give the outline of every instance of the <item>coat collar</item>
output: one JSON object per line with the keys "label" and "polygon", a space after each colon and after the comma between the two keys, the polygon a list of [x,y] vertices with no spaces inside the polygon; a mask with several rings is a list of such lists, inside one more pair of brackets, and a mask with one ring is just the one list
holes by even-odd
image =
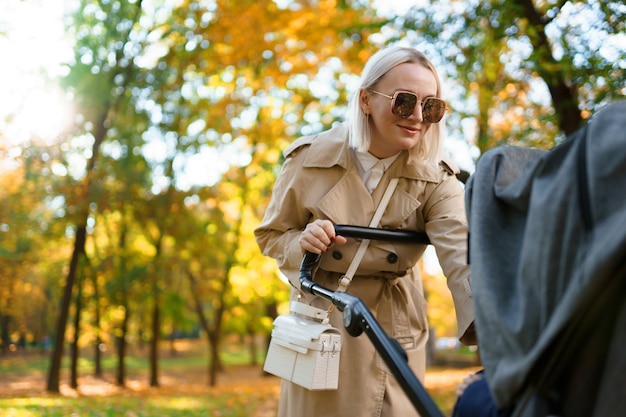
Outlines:
{"label": "coat collar", "polygon": [[311,143],[311,152],[308,152],[303,167],[312,167],[327,168],[338,165],[348,170],[352,162],[351,154],[349,150],[349,137],[347,125],[345,122],[336,125],[330,129],[317,135]]}
{"label": "coat collar", "polygon": [[[330,129],[315,135],[307,136],[297,139],[285,151],[283,155],[287,156],[301,147],[310,144],[310,150],[304,160],[303,167],[320,168],[329,168],[338,165],[347,170],[354,164],[349,146],[349,135],[347,123],[343,122],[337,124]],[[391,166],[393,167],[399,164],[403,166],[396,175],[415,180],[422,180],[430,182],[440,182],[442,167],[422,161],[410,158],[408,152],[404,151]]]}

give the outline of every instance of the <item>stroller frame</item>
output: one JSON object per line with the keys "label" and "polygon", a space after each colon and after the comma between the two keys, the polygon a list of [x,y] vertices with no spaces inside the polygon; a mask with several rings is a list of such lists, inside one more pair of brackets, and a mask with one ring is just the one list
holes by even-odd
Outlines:
{"label": "stroller frame", "polygon": [[[443,417],[442,413],[408,365],[407,355],[395,338],[390,338],[382,328],[363,301],[359,298],[346,292],[334,291],[314,282],[312,278],[312,270],[319,259],[319,255],[306,251],[301,264],[299,277],[302,290],[330,301],[339,311],[343,312],[343,324],[350,336],[356,337],[365,332],[377,351],[391,371],[416,409],[422,417]],[[421,233],[402,230],[391,230],[357,226],[335,225],[335,233],[347,237],[377,240],[425,244],[430,243],[425,233]]]}

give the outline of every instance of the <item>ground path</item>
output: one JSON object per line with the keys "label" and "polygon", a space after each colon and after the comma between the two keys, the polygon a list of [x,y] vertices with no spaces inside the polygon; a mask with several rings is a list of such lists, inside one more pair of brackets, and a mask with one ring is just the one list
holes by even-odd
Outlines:
{"label": "ground path", "polygon": [[[76,390],[69,387],[69,372],[63,368],[61,379],[61,395],[65,397],[93,396],[98,397],[158,397],[179,398],[191,396],[209,396],[224,395],[242,398],[253,396],[261,401],[261,405],[252,417],[266,417],[275,416],[277,400],[280,392],[280,379],[262,372],[261,365],[228,365],[218,376],[217,386],[209,387],[206,366],[186,367],[171,366],[159,372],[160,387],[156,388],[150,387],[145,372],[128,376],[126,387],[122,388],[115,385],[112,371],[105,372],[105,378],[97,378],[88,374],[81,374],[79,378],[79,386]],[[56,396],[45,391],[46,379],[47,357],[37,354],[18,355],[12,358],[0,357],[0,369],[3,369],[3,361],[10,360],[14,368],[23,370],[18,372],[0,372],[0,398],[48,398]],[[455,399],[455,390],[464,377],[478,369],[475,365],[470,367],[457,364],[456,366],[427,368],[425,387],[431,396],[436,399],[447,415],[450,411]],[[184,353],[177,353],[184,358]]]}
{"label": "ground path", "polygon": [[[281,381],[276,377],[264,375],[260,366],[228,366],[219,376],[217,387],[209,387],[207,383],[206,369],[193,373],[186,372],[178,374],[171,371],[161,373],[159,388],[149,387],[146,378],[128,378],[126,388],[120,388],[106,378],[102,379],[87,375],[79,377],[79,388],[75,390],[69,387],[66,380],[61,382],[61,394],[68,397],[83,396],[138,396],[142,397],[161,396],[173,397],[233,393],[244,395],[253,394],[265,400],[253,417],[266,417],[275,416]],[[431,395],[437,398],[445,412],[449,412],[454,401],[454,391],[462,379],[478,368],[436,368],[427,370],[426,389]],[[24,377],[0,378],[0,398],[46,397],[54,396],[45,391],[45,375],[31,375]]]}

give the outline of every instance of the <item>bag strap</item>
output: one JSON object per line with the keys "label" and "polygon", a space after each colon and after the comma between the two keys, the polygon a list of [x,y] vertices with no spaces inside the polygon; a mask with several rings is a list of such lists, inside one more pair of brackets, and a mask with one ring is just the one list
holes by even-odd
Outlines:
{"label": "bag strap", "polygon": [[[350,284],[354,276],[370,242],[370,239],[363,239],[360,244],[354,257],[347,271],[339,280],[337,291],[345,292]],[[369,227],[377,227],[391,198],[399,180],[398,178],[392,178],[383,196],[375,213],[370,222]]]}

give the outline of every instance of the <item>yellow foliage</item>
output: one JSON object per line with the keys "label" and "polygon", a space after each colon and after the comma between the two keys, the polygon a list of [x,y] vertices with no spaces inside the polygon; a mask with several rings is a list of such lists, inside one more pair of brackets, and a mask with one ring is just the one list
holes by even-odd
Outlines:
{"label": "yellow foliage", "polygon": [[[452,336],[456,336],[456,319],[453,301],[444,275],[439,268],[426,268],[425,265],[426,260],[422,259],[419,263],[420,271],[424,286],[425,296],[428,303],[428,320],[430,325],[436,333],[437,337]],[[436,255],[434,259],[429,259],[430,262],[436,262]]]}

